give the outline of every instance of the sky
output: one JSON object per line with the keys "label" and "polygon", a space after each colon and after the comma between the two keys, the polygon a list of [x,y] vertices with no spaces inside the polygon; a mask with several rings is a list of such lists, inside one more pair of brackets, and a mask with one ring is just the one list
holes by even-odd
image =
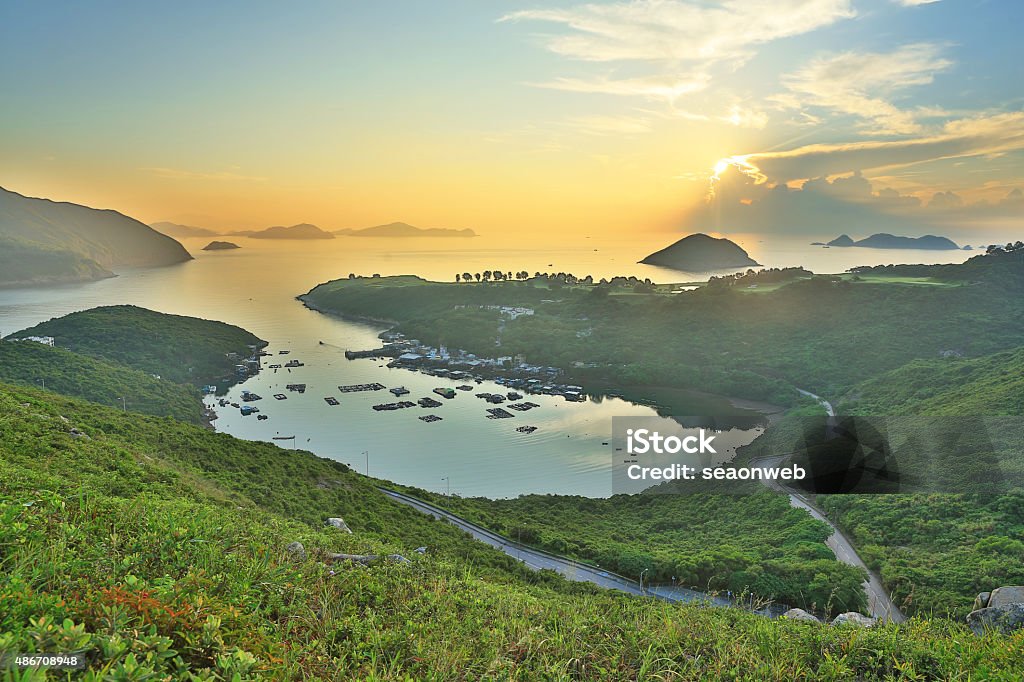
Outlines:
{"label": "sky", "polygon": [[147,222],[167,220],[222,230],[311,222],[326,229],[355,228],[399,220],[425,227],[473,228],[479,232],[528,236],[710,232],[832,236],[886,230],[909,234],[1014,231],[1024,218],[1024,50],[1017,31],[1024,23],[1024,3],[1014,0],[652,0],[603,2],[505,0],[240,2],[0,2],[0,186],[25,194],[112,208]]}

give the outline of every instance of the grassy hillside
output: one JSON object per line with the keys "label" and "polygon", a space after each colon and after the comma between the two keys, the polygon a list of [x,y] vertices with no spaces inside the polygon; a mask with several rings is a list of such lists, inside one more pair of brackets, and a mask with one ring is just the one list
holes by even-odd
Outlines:
{"label": "grassy hillside", "polygon": [[594,563],[634,578],[646,569],[646,579],[652,583],[677,584],[701,590],[732,591],[821,613],[859,610],[866,605],[861,583],[866,577],[861,570],[839,563],[825,544],[831,528],[800,510],[792,508],[785,497],[755,489],[751,495],[655,494],[593,499],[572,496],[532,495],[509,500],[447,498],[417,490],[417,495],[516,540]]}
{"label": "grassy hillside", "polygon": [[859,385],[840,400],[839,410],[845,414],[884,415],[1024,415],[1024,347],[978,358],[934,358],[918,360]]}
{"label": "grassy hillside", "polygon": [[0,382],[42,386],[51,391],[105,405],[157,416],[169,416],[186,422],[199,423],[201,419],[201,404],[197,388],[158,379],[146,373],[125,366],[57,348],[53,348],[32,342],[2,341],[0,345]]}
{"label": "grassy hillside", "polygon": [[[1011,680],[1024,664],[1024,635],[974,637],[960,624],[922,621],[867,630],[771,621],[736,610],[702,609],[602,593],[526,572],[498,553],[385,498],[342,465],[260,443],[248,443],[169,420],[132,415],[30,389],[0,385],[0,651],[83,651],[91,667],[83,679],[297,679],[781,679],[947,679],[967,676]],[[408,552],[422,543],[430,550],[408,564],[326,565],[322,552]],[[343,515],[356,532],[350,536],[321,525],[324,516]],[[301,540],[309,553],[305,560],[286,553],[286,543]]]}
{"label": "grassy hillside", "polygon": [[51,320],[13,334],[12,339],[33,336],[53,336],[58,346],[92,357],[115,362],[180,383],[203,384],[233,376],[233,368],[237,361],[226,357],[226,353],[235,353],[243,358],[251,355],[253,347],[266,345],[263,341],[244,329],[221,322],[161,313],[133,306],[123,305],[95,308]]}

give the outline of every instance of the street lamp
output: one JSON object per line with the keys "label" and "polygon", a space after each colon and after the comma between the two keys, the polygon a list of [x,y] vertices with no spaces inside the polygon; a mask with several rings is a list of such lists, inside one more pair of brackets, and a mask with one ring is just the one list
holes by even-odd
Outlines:
{"label": "street lamp", "polygon": [[642,595],[644,592],[643,579],[645,574],[651,569],[647,568],[646,568],[641,571],[640,576],[640,583],[639,581],[640,591]]}
{"label": "street lamp", "polygon": [[124,397],[120,397],[120,399],[122,403],[123,411],[126,412],[126,398]]}
{"label": "street lamp", "polygon": [[447,487],[447,492],[446,496],[450,498],[450,476],[446,476],[441,479],[442,481],[446,481]]}
{"label": "street lamp", "polygon": [[368,470],[369,472],[369,455],[368,451],[365,451],[361,454],[364,454],[365,458],[365,475],[367,476],[369,475]]}

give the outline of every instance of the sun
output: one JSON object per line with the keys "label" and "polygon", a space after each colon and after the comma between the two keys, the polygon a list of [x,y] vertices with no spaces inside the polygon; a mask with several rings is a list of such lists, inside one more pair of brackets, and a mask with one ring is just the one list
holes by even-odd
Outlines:
{"label": "sun", "polygon": [[723,158],[716,162],[713,168],[713,173],[715,178],[719,178],[733,163],[729,158]]}

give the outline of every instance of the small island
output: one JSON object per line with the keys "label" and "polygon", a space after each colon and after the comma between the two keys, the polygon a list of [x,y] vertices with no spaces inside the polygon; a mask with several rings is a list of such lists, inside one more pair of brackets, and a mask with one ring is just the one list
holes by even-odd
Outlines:
{"label": "small island", "polygon": [[202,249],[204,251],[232,250],[242,248],[235,243],[224,241],[215,241],[217,240],[211,242]]}
{"label": "small island", "polygon": [[302,223],[291,226],[278,226],[270,227],[262,231],[256,232],[249,235],[252,239],[281,239],[304,240],[327,239],[334,239],[334,235],[321,229],[315,225],[306,223]]}
{"label": "small island", "polygon": [[[886,249],[954,250],[960,250],[959,246],[948,238],[934,235],[925,235],[918,238],[894,235],[886,233],[876,233],[866,238],[856,241],[846,234],[840,236],[824,245],[831,247],[856,247]],[[817,242],[811,245],[822,245]]]}
{"label": "small island", "polygon": [[700,272],[747,267],[760,267],[759,263],[750,258],[749,254],[737,244],[725,238],[714,238],[702,233],[696,233],[681,239],[666,248],[649,255],[639,262],[688,272]]}

